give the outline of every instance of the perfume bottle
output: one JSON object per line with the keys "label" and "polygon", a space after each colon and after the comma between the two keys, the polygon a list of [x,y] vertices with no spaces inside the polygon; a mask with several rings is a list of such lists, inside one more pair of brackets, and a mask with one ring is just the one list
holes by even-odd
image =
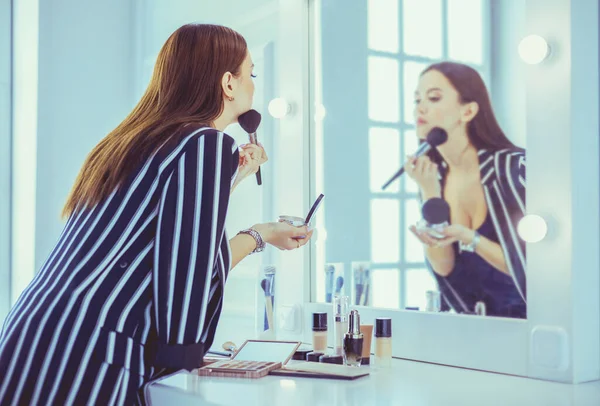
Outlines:
{"label": "perfume bottle", "polygon": [[348,324],[348,332],[344,335],[343,351],[344,364],[350,366],[361,366],[363,343],[363,335],[360,330],[360,317],[357,310],[352,310],[349,315]]}

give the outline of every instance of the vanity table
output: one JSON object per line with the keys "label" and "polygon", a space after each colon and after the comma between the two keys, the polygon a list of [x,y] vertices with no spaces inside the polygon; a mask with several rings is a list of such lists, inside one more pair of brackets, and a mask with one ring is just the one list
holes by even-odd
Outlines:
{"label": "vanity table", "polygon": [[220,405],[269,406],[318,405],[337,406],[366,405],[393,405],[428,406],[432,405],[459,406],[481,405],[492,406],[596,406],[600,404],[600,381],[575,385],[544,381],[399,359],[392,359],[392,368],[378,369],[373,366],[360,368],[370,368],[371,372],[369,376],[350,381],[306,378],[290,378],[271,376],[258,379],[215,378],[199,377],[195,372],[189,373],[185,371],[172,375],[154,383],[148,388],[149,404],[156,406],[165,405]]}

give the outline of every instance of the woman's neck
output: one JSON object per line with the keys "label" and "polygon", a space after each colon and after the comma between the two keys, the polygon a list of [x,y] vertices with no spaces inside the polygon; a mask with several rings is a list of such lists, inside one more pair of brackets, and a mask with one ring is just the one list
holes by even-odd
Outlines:
{"label": "woman's neck", "polygon": [[478,151],[471,143],[466,133],[462,136],[459,134],[452,134],[449,138],[453,140],[453,142],[449,142],[437,148],[440,154],[448,165],[449,169],[462,172],[470,171],[475,167],[479,167]]}
{"label": "woman's neck", "polygon": [[216,118],[212,124],[214,128],[220,131],[224,131],[227,126],[231,123],[231,121],[225,114],[221,114],[217,119]]}

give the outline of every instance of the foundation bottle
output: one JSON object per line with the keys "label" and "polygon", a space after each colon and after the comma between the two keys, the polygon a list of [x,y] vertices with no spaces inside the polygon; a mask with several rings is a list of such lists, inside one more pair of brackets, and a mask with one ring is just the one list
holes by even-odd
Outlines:
{"label": "foundation bottle", "polygon": [[325,353],[327,346],[327,313],[313,313],[313,325],[312,329],[313,333],[312,338],[313,351],[318,352]]}
{"label": "foundation bottle", "polygon": [[392,333],[391,318],[377,318],[375,325],[375,365],[378,367],[391,367],[392,349]]}

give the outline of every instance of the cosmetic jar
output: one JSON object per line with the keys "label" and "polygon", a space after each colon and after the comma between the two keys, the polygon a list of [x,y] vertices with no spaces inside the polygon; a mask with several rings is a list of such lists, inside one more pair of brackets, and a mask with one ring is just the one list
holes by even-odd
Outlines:
{"label": "cosmetic jar", "polygon": [[336,364],[343,365],[343,356],[341,355],[333,355],[335,354],[329,355],[325,354],[320,357],[319,362],[323,363]]}
{"label": "cosmetic jar", "polygon": [[320,362],[320,357],[325,354],[321,353],[323,352],[311,352],[306,355],[306,361],[313,362]]}
{"label": "cosmetic jar", "polygon": [[293,226],[297,227],[304,226],[305,224],[305,219],[301,217],[293,216],[289,216],[283,215],[278,218],[279,222],[285,222]]}

